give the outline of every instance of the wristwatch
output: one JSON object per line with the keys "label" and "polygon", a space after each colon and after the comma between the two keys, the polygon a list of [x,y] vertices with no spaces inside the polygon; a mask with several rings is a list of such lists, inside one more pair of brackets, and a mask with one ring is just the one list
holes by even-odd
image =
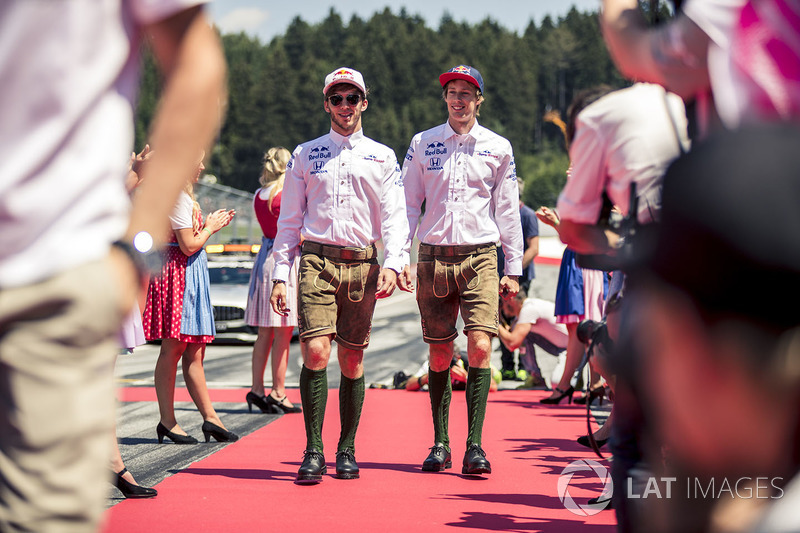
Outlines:
{"label": "wristwatch", "polygon": [[160,271],[163,265],[163,259],[159,249],[154,246],[154,239],[147,231],[141,231],[134,236],[132,242],[122,240],[118,240],[112,243],[113,246],[125,252],[134,264],[141,278]]}
{"label": "wristwatch", "polygon": [[278,284],[285,284],[285,280],[277,279],[272,279],[273,288]]}

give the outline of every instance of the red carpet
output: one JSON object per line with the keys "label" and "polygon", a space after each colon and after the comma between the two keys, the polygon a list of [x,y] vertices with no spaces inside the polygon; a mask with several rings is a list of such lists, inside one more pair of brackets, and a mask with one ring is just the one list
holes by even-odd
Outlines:
{"label": "red carpet", "polygon": [[[564,508],[558,496],[557,483],[562,469],[575,459],[597,459],[591,451],[578,445],[574,440],[585,428],[584,410],[576,406],[548,407],[538,404],[545,391],[502,391],[490,393],[483,445],[492,464],[492,475],[470,478],[460,474],[466,435],[466,410],[464,392],[453,392],[450,421],[454,468],[441,473],[421,473],[420,465],[432,443],[432,426],[428,393],[369,389],[356,442],[356,456],[361,469],[361,480],[339,480],[333,477],[339,428],[338,390],[330,390],[323,437],[329,474],[317,486],[298,486],[293,483],[306,441],[302,415],[287,415],[158,484],[159,496],[152,500],[124,501],[108,510],[105,532],[220,531],[304,531],[323,528],[326,532],[377,531],[383,532],[483,530],[522,532],[571,532],[610,533],[615,531],[613,510],[586,517],[576,515]],[[570,494],[579,505],[598,493],[601,485],[596,477],[576,475],[569,487]],[[242,401],[241,389],[234,401]]]}

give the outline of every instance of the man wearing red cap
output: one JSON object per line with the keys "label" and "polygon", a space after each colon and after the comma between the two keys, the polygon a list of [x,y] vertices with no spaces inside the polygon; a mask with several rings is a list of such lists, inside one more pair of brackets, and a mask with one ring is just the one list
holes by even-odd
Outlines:
{"label": "man wearing red cap", "polygon": [[[318,483],[326,471],[322,439],[322,429],[327,397],[327,369],[332,339],[337,341],[339,363],[342,373],[339,391],[341,430],[337,451],[336,476],[341,479],[359,478],[359,469],[355,459],[355,438],[364,399],[363,351],[368,345],[376,299],[391,296],[397,284],[397,275],[407,265],[406,240],[408,235],[403,188],[396,156],[391,149],[364,136],[361,125],[361,114],[367,107],[367,92],[361,72],[342,67],[331,72],[325,79],[323,105],[331,120],[331,130],[328,134],[297,146],[287,167],[283,200],[274,247],[275,264],[271,304],[276,313],[285,315],[289,305],[298,305],[298,324],[304,363],[300,377],[300,388],[307,439],[304,459],[297,475],[297,483]],[[299,264],[298,301],[288,303],[285,282],[289,273],[293,252],[302,240],[302,256]],[[375,242],[382,238],[385,252],[382,268],[378,263]],[[407,289],[405,278],[400,280],[400,288]]]}
{"label": "man wearing red cap", "polygon": [[[481,436],[491,378],[490,362],[492,339],[498,333],[498,292],[508,299],[519,291],[518,277],[522,272],[522,237],[517,180],[512,149],[509,141],[479,125],[477,119],[483,98],[483,79],[475,67],[459,65],[439,76],[449,117],[445,123],[414,136],[402,167],[410,231],[409,244],[416,233],[420,242],[417,271],[418,287],[417,297],[422,319],[423,338],[429,345],[429,387],[434,427],[434,445],[422,466],[422,471],[441,471],[452,465],[447,424],[451,391],[449,372],[459,310],[465,325],[469,370],[466,391],[469,427],[462,473],[472,475],[492,472],[481,445]],[[496,244],[500,240],[505,256],[505,275],[498,281]],[[401,277],[409,282],[410,274],[406,270]],[[427,207],[420,219],[423,201]]]}

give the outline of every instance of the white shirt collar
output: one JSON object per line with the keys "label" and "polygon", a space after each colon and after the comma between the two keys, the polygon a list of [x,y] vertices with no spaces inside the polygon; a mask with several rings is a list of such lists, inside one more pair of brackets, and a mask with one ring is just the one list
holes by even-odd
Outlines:
{"label": "white shirt collar", "polygon": [[[448,119],[445,124],[445,138],[449,138],[453,136],[458,136],[463,135],[457,133],[452,127]],[[468,133],[464,134],[472,137],[472,138],[477,140],[478,136],[478,132],[480,127],[477,119]]]}
{"label": "white shirt collar", "polygon": [[363,127],[349,136],[344,136],[331,129],[329,135],[333,142],[340,148],[353,148],[365,137],[363,133]]}

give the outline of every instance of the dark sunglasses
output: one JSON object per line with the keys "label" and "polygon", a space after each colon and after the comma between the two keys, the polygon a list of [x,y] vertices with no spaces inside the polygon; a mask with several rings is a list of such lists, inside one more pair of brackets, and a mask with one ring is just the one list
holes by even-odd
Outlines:
{"label": "dark sunglasses", "polygon": [[334,94],[327,98],[331,105],[336,107],[340,106],[345,98],[349,105],[354,106],[360,102],[361,98],[361,94],[349,94],[345,97],[338,94]]}

